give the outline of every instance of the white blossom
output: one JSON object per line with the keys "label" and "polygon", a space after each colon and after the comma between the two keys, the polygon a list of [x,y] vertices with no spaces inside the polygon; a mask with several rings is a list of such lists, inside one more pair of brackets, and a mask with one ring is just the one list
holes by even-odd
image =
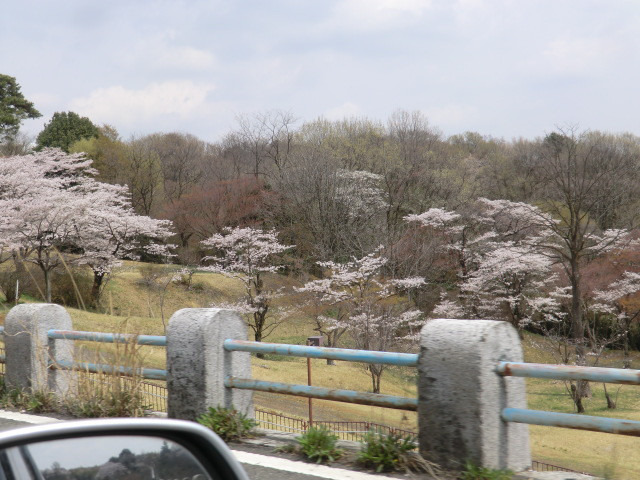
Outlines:
{"label": "white blossom", "polygon": [[266,231],[250,227],[225,228],[222,234],[215,234],[200,243],[214,251],[212,255],[205,256],[202,261],[207,264],[204,269],[221,274],[230,278],[236,278],[242,282],[245,294],[242,300],[233,306],[246,315],[248,326],[254,331],[255,339],[259,341],[266,336],[281,322],[285,315],[282,310],[277,318],[272,315],[273,300],[283,295],[283,289],[273,290],[267,289],[264,284],[264,274],[274,273],[283,267],[278,261],[279,256],[295,246],[281,244],[278,240],[278,233],[274,230]]}

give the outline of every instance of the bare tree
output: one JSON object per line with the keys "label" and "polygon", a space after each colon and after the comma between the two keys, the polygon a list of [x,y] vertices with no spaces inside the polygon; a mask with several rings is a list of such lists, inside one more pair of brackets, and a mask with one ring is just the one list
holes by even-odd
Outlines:
{"label": "bare tree", "polygon": [[282,177],[288,165],[291,151],[293,147],[294,135],[293,125],[297,119],[289,112],[275,110],[257,114],[253,116],[238,116],[239,130],[236,134],[237,138],[241,140],[244,147],[252,159],[252,174],[256,177],[263,175],[270,176],[273,170],[278,177]]}
{"label": "bare tree", "polygon": [[150,215],[153,210],[155,205],[159,203],[159,198],[161,191],[161,186],[162,172],[158,157],[149,144],[144,138],[140,139],[133,138],[128,142],[125,155],[128,163],[127,182],[130,188],[132,197],[132,204],[136,211],[145,215]]}
{"label": "bare tree", "polygon": [[[586,365],[586,344],[583,302],[583,267],[593,259],[606,252],[619,247],[627,234],[626,230],[612,227],[629,226],[629,222],[621,222],[623,211],[637,201],[629,194],[629,190],[637,191],[639,151],[637,142],[621,142],[619,138],[595,132],[579,133],[573,128],[549,134],[540,142],[538,152],[535,158],[537,183],[540,187],[538,194],[538,203],[545,214],[540,216],[540,222],[556,240],[539,243],[540,249],[562,268],[570,286],[571,299],[569,309],[571,337],[576,349],[576,363]],[[579,399],[590,394],[587,382],[578,382],[574,398]],[[576,406],[581,410],[581,405],[576,402]]]}
{"label": "bare tree", "polygon": [[163,189],[165,200],[171,203],[179,199],[196,185],[202,177],[206,150],[206,144],[192,134],[173,133],[155,134],[144,137],[151,151],[155,152],[160,163],[162,173]]}

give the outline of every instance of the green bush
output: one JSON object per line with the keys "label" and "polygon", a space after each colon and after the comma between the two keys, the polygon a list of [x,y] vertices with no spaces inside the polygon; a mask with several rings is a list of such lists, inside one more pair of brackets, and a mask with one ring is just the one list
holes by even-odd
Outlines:
{"label": "green bush", "polygon": [[465,468],[460,477],[461,480],[510,480],[514,474],[511,470],[503,469],[498,470],[485,467],[481,467],[477,466],[471,462],[466,462]]}
{"label": "green bush", "polygon": [[325,426],[323,425],[317,427],[311,427],[304,433],[296,439],[300,446],[300,451],[305,457],[318,463],[325,462],[331,462],[341,457],[343,452],[341,449],[337,448],[337,443],[338,437],[334,434]]}
{"label": "green bush", "polygon": [[19,298],[24,294],[30,294],[37,297],[37,289],[34,288],[32,279],[29,275],[24,265],[18,272],[15,268],[0,270],[0,289],[5,297],[6,302],[11,303],[15,303],[16,291],[16,282],[19,281],[18,287],[19,289]]}
{"label": "green bush", "polygon": [[201,424],[211,429],[226,442],[233,441],[252,436],[252,431],[257,424],[254,420],[247,417],[233,408],[230,409],[222,407],[209,407],[208,411],[200,416],[197,420]]}
{"label": "green bush", "polygon": [[361,449],[358,455],[358,462],[369,468],[373,468],[378,472],[385,472],[408,468],[407,453],[416,449],[415,438],[409,435],[403,437],[402,435],[390,433],[391,434],[385,434],[371,430],[363,437]]}
{"label": "green bush", "polygon": [[52,302],[69,307],[83,309],[90,304],[93,281],[93,274],[87,269],[74,268],[70,269],[53,270],[51,279],[52,287]]}
{"label": "green bush", "polygon": [[[146,397],[144,379],[140,373],[143,366],[142,346],[137,344],[136,337],[132,336],[128,341],[122,343],[118,342],[108,348],[95,350],[86,346],[77,347],[74,354],[76,361],[110,366],[97,373],[91,373],[87,370],[76,372],[75,379],[76,388],[62,399],[63,406],[68,413],[76,417],[141,417],[147,415],[150,407]],[[130,333],[126,321],[121,323],[116,333],[125,334]],[[123,376],[119,372],[119,365],[136,374]]]}
{"label": "green bush", "polygon": [[12,409],[17,409],[35,413],[53,412],[59,410],[59,406],[53,394],[49,392],[39,391],[33,391],[14,389],[6,389],[3,384],[0,396],[0,407]]}

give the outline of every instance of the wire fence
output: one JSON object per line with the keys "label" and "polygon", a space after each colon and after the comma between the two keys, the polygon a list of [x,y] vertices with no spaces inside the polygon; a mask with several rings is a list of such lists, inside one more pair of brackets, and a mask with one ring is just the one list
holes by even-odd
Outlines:
{"label": "wire fence", "polygon": [[569,469],[564,467],[559,466],[542,462],[536,460],[532,460],[532,470],[541,472],[552,471],[575,473],[589,475],[588,473]]}
{"label": "wire fence", "polygon": [[[143,396],[145,405],[151,412],[167,413],[167,390],[166,383],[154,383],[122,375],[118,377],[118,382],[122,382],[122,384],[128,384],[131,389],[141,393]],[[88,375],[92,381],[97,382],[108,383],[108,380],[104,376],[83,372],[84,375]]]}
{"label": "wire fence", "polygon": [[[372,422],[356,421],[313,421],[314,426],[324,425],[341,439],[346,440],[361,440],[364,434],[372,430],[385,434],[391,434],[416,437],[415,432]],[[300,433],[306,432],[311,425],[307,420],[288,416],[273,412],[256,408],[255,411],[255,418],[261,428],[285,432]]]}

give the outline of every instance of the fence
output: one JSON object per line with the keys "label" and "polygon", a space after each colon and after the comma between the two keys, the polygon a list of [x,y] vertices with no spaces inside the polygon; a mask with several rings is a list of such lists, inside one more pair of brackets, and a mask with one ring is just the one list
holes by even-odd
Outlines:
{"label": "fence", "polygon": [[[229,388],[252,390],[351,403],[406,410],[413,411],[417,410],[418,403],[416,398],[410,398],[379,394],[293,384],[255,380],[250,378],[241,378],[230,375],[225,378],[224,385]],[[229,352],[242,352],[272,354],[320,359],[326,359],[400,366],[418,366],[418,355],[396,353],[319,347],[266,343],[241,340],[225,339],[222,347]]]}
{"label": "fence", "polygon": [[[193,419],[211,405],[234,406],[245,414],[254,415],[252,390],[418,411],[418,438],[421,453],[446,467],[456,467],[468,459],[482,466],[520,470],[531,466],[527,424],[548,425],[640,436],[640,422],[527,410],[523,377],[594,381],[637,385],[640,381],[640,372],[628,370],[524,364],[518,333],[507,323],[482,320],[431,320],[421,333],[421,353],[417,355],[248,342],[245,322],[235,311],[214,309],[186,309],[176,312],[170,320],[166,337],[118,335],[71,331],[71,318],[62,307],[49,304],[29,304],[13,308],[5,319],[7,384],[19,388],[48,388],[55,392],[63,392],[65,377],[58,374],[73,370],[111,372],[121,375],[135,374],[152,379],[167,379],[167,402],[162,404],[164,388],[149,381],[150,396],[166,407],[170,417]],[[418,367],[418,398],[410,398],[264,381],[252,379],[250,352]],[[92,341],[167,346],[167,370],[139,368],[73,362],[71,340]],[[265,425],[288,422],[283,428],[302,432],[309,426],[302,420],[256,410],[256,418]],[[363,422],[315,422],[330,425],[343,437],[355,438],[374,425]]]}
{"label": "fence", "polygon": [[[552,379],[568,381],[591,381],[616,384],[633,385],[640,385],[640,371],[636,370],[594,367],[538,364],[515,362],[500,362],[495,369],[498,375],[504,376]],[[532,410],[520,408],[504,408],[501,413],[502,419],[507,422],[516,422],[536,425],[560,427],[633,436],[640,436],[640,421],[571,414]]]}
{"label": "fence", "polygon": [[[416,437],[416,432],[406,430],[372,422],[356,421],[321,421],[313,421],[313,425],[322,425],[328,428],[342,440],[346,440],[357,441],[362,439],[363,435],[372,430],[386,434],[391,434]],[[310,422],[304,419],[292,417],[256,408],[255,411],[255,418],[259,425],[263,428],[292,433],[304,433],[310,426]]]}
{"label": "fence", "polygon": [[532,470],[542,472],[554,472],[556,471],[561,472],[576,473],[586,475],[590,475],[589,473],[573,470],[559,466],[538,461],[534,460],[532,462]]}

